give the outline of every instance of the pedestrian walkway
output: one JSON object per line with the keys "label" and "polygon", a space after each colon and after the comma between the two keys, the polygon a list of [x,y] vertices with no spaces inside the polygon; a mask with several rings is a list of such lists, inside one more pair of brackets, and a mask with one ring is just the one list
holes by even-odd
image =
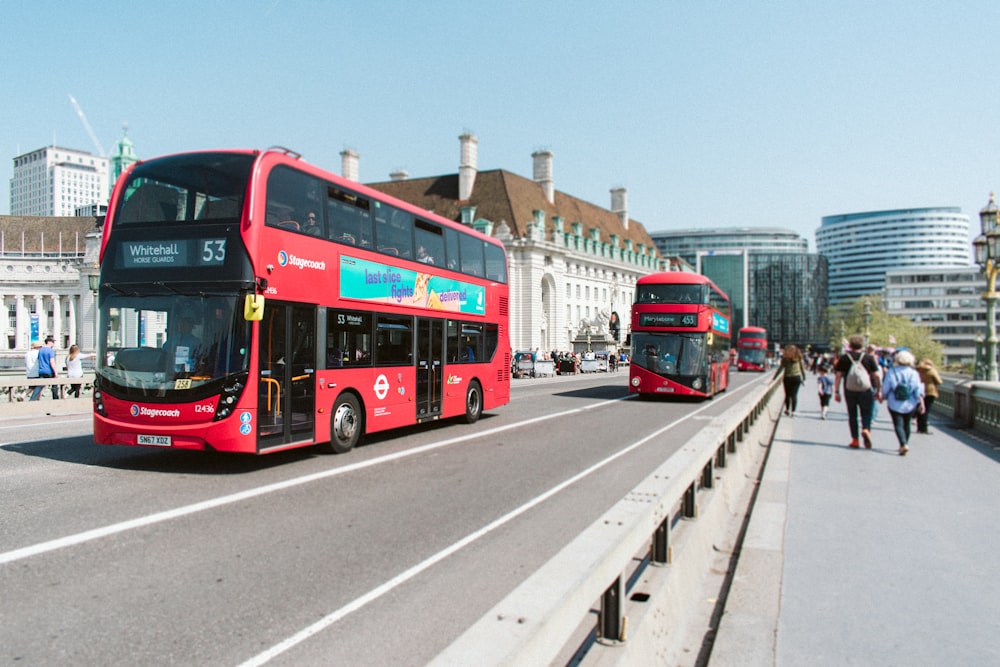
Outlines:
{"label": "pedestrian walkway", "polygon": [[1000,665],[1000,572],[1000,447],[971,432],[955,429],[947,418],[931,415],[931,435],[913,434],[906,457],[898,456],[898,444],[884,402],[873,425],[873,449],[848,449],[850,437],[844,405],[832,403],[828,421],[821,420],[812,376],[799,393],[799,409],[794,417],[782,417],[777,429],[711,655],[710,667],[773,665],[780,667],[842,665]]}

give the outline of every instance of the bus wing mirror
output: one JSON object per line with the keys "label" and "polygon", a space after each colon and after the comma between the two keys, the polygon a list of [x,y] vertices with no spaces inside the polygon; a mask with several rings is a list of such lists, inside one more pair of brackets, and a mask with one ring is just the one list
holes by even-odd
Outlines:
{"label": "bus wing mirror", "polygon": [[244,314],[245,321],[261,321],[263,318],[265,299],[263,295],[248,294],[245,299]]}

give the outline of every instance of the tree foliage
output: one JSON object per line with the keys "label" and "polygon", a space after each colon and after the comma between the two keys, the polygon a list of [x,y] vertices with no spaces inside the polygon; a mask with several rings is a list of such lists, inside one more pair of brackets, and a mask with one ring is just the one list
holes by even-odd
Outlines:
{"label": "tree foliage", "polygon": [[882,348],[896,348],[905,347],[911,350],[917,359],[929,358],[940,367],[943,356],[943,346],[931,338],[931,329],[914,323],[904,316],[890,315],[885,309],[881,294],[877,293],[861,297],[854,301],[831,307],[828,311],[827,318],[831,331],[831,347],[841,349],[847,338],[854,334],[866,334],[865,303],[869,305],[869,313],[867,328],[870,343]]}

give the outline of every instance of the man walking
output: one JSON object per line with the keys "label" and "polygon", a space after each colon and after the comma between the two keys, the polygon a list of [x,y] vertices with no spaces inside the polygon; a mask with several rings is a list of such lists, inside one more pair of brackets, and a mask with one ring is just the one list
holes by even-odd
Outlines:
{"label": "man walking", "polygon": [[[45,340],[45,345],[38,351],[38,378],[56,378],[55,362],[54,337],[48,336]],[[60,397],[60,386],[53,384],[51,387],[53,400],[58,400]]]}
{"label": "man walking", "polygon": [[860,335],[853,335],[849,340],[849,349],[838,360],[835,366],[834,398],[836,402],[841,402],[841,384],[843,380],[844,396],[847,409],[851,437],[850,448],[859,448],[859,430],[858,417],[860,412],[861,425],[860,434],[866,448],[872,448],[871,425],[874,401],[881,388],[878,362],[874,357],[864,352],[864,338]]}

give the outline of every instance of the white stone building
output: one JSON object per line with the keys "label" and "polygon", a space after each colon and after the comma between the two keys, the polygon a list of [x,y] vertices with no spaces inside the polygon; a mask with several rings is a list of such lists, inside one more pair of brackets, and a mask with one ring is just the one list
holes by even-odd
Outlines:
{"label": "white stone building", "polygon": [[[479,229],[503,241],[508,253],[510,281],[510,338],[514,350],[581,351],[589,338],[594,350],[615,346],[609,332],[609,316],[615,311],[621,324],[619,339],[623,344],[629,331],[630,312],[636,278],[664,269],[662,258],[644,226],[628,217],[626,188],[612,188],[610,210],[556,190],[553,172],[553,154],[547,150],[533,153],[533,177],[529,179],[502,169],[479,171],[477,161],[477,138],[469,134],[462,134],[459,173],[427,178],[411,178],[403,171],[395,172],[391,180],[367,185],[451,219]],[[344,176],[357,180],[359,154],[352,150],[342,152]]]}
{"label": "white stone building", "polygon": [[49,335],[54,337],[57,350],[63,351],[76,342],[84,352],[94,351],[96,298],[90,287],[89,275],[96,275],[101,236],[96,217],[46,217],[0,216],[0,297],[6,317],[0,349],[6,362],[0,365],[15,368],[33,340],[42,340]]}

